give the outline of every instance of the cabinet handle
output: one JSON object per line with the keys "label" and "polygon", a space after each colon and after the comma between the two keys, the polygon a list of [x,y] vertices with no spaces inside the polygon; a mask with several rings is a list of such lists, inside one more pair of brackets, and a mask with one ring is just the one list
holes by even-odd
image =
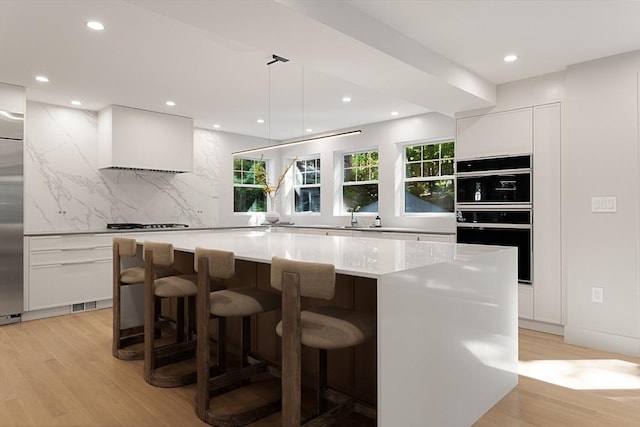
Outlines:
{"label": "cabinet handle", "polygon": [[60,267],[64,264],[57,263],[55,264],[36,265],[30,266],[31,269],[33,269],[49,268],[54,267]]}

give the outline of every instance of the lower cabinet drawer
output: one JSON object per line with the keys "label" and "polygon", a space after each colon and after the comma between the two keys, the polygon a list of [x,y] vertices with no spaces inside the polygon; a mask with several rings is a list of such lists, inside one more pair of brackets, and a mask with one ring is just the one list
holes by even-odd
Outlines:
{"label": "lower cabinet drawer", "polygon": [[57,264],[41,266],[30,266],[29,271],[29,305],[28,310],[34,310],[69,305],[82,302],[103,300],[112,298],[112,260],[100,260],[100,261],[66,264]]}
{"label": "lower cabinet drawer", "polygon": [[421,241],[439,242],[448,243],[455,243],[455,239],[451,240],[451,235],[447,234],[419,234],[418,236],[418,240]]}
{"label": "lower cabinet drawer", "polygon": [[36,266],[41,266],[55,264],[66,264],[89,263],[94,261],[111,260],[112,256],[112,247],[100,247],[98,248],[91,248],[78,250],[74,249],[58,249],[30,252],[30,257],[29,264],[31,267]]}

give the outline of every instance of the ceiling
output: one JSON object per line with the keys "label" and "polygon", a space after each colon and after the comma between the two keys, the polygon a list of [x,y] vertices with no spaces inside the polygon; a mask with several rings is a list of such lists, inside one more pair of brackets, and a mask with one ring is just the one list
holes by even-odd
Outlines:
{"label": "ceiling", "polygon": [[[565,69],[569,65],[640,48],[640,1],[558,1],[280,0],[0,0],[0,81],[25,86],[30,100],[69,106],[72,99],[81,100],[83,109],[96,110],[115,104],[193,117],[195,126],[211,129],[217,123],[220,130],[278,140],[297,139],[309,135],[433,111],[452,116],[457,112],[490,106],[495,102],[495,85]],[[89,20],[100,20],[107,29],[95,33],[83,25]],[[267,65],[274,53],[291,61]],[[508,53],[518,54],[519,60],[511,64],[501,60]],[[47,75],[49,83],[35,82],[35,75]],[[345,95],[353,98],[349,104],[340,101]],[[174,107],[165,106],[167,99],[176,102]]]}

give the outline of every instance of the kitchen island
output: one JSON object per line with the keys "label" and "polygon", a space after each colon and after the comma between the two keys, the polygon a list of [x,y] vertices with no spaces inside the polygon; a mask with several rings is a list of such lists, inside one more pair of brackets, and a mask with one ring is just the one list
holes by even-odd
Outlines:
{"label": "kitchen island", "polygon": [[193,253],[196,246],[233,251],[237,260],[269,265],[273,256],[306,261],[333,263],[339,275],[369,278],[372,286],[376,286],[377,341],[377,394],[378,426],[470,426],[517,384],[518,343],[517,338],[517,250],[513,248],[354,237],[305,235],[264,231],[219,231],[162,234],[155,238],[153,234],[145,235],[145,240],[171,242],[178,251]]}

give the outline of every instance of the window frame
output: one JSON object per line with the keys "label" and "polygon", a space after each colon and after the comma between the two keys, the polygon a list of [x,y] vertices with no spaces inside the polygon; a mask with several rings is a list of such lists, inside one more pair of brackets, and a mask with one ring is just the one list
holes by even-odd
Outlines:
{"label": "window frame", "polygon": [[[298,157],[292,169],[293,176],[292,183],[292,189],[293,191],[291,200],[292,206],[292,215],[322,215],[322,189],[321,184],[322,180],[321,163],[321,154],[315,154],[302,157]],[[299,188],[319,188],[320,206],[320,211],[296,211],[296,190]],[[316,164],[316,166],[320,165],[317,170],[317,182],[314,184],[302,184],[298,185],[296,182],[296,178],[298,170],[297,166],[298,162],[306,162],[312,159]]]}
{"label": "window frame", "polygon": [[[269,172],[269,160],[248,156],[235,156],[232,156],[232,182],[233,186],[232,191],[232,206],[234,215],[251,215],[265,213],[268,211],[268,198],[264,190],[263,185],[255,183],[255,174],[253,180],[255,184],[237,183],[235,182],[236,176],[236,172],[246,173],[244,169],[238,170],[235,167],[235,160],[237,159],[253,161],[253,165],[262,161],[264,165],[267,175]],[[236,188],[253,188],[262,191],[264,198],[264,211],[261,210],[235,211],[236,202],[235,198],[236,194]]]}
{"label": "window frame", "polygon": [[[370,148],[365,148],[357,150],[339,152],[340,166],[339,197],[339,213],[342,215],[351,215],[349,208],[345,207],[344,196],[344,186],[368,185],[375,184],[378,190],[378,196],[377,200],[378,204],[378,210],[374,212],[365,212],[370,215],[378,214],[380,207],[379,203],[380,201],[379,187],[380,182],[379,178],[380,168],[380,151],[378,147],[374,147]],[[374,180],[352,181],[345,181],[345,157],[357,154],[364,154],[373,153],[374,151],[377,155],[377,164],[376,166],[378,179]],[[368,176],[372,176],[370,172]]]}
{"label": "window frame", "polygon": [[[455,212],[455,188],[456,184],[455,169],[455,138],[450,137],[448,138],[441,138],[430,140],[423,140],[407,142],[401,145],[402,154],[401,177],[402,182],[401,185],[402,191],[401,202],[401,210],[400,214],[406,216],[452,216]],[[440,181],[442,180],[451,180],[453,188],[453,200],[454,204],[451,211],[439,212],[406,212],[406,184],[412,182],[421,182]],[[447,144],[448,143],[453,143],[453,153],[451,157],[442,158],[441,155],[436,160],[426,160],[422,158],[418,161],[408,161],[407,156],[407,147],[423,147],[433,145]],[[452,171],[450,175],[442,175],[411,177],[407,178],[407,168],[409,164],[414,164],[421,163],[423,168],[425,163],[431,161],[438,161],[439,167],[439,172],[442,173],[442,164],[443,160],[450,160],[452,165]]]}

